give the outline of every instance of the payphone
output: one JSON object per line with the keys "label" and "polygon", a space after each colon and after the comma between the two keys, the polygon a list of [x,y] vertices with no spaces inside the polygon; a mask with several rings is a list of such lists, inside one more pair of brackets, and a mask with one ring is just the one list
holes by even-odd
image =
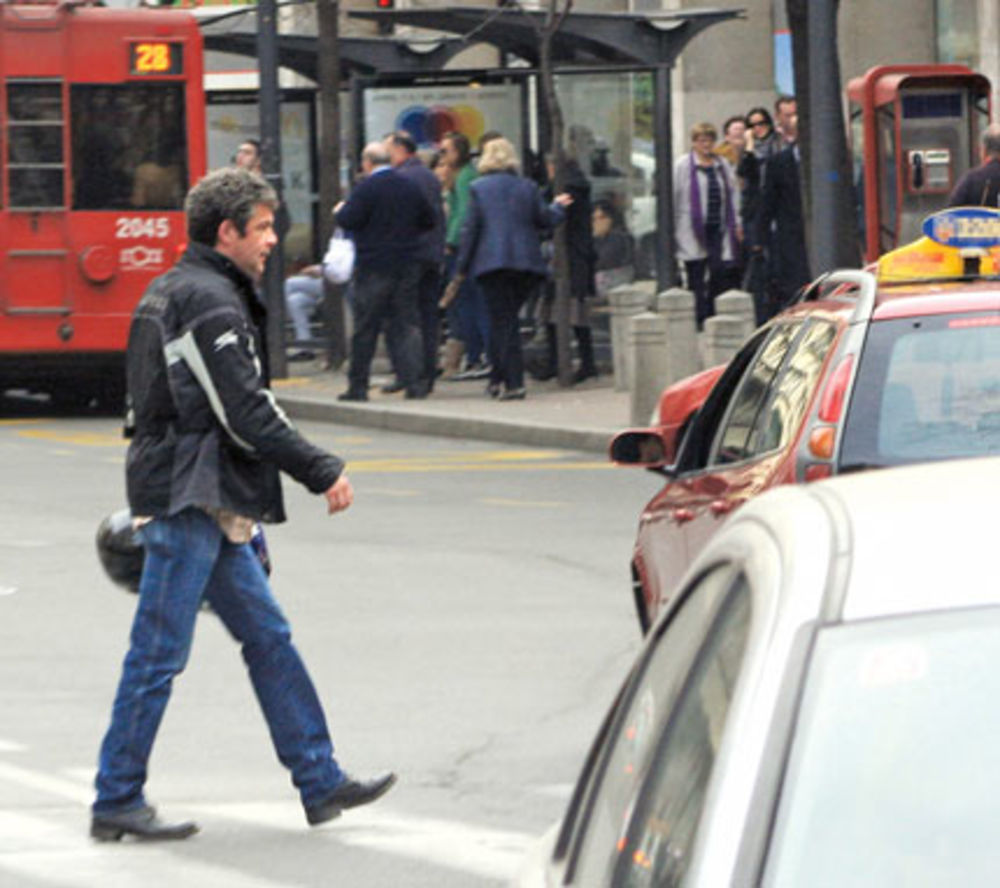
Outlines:
{"label": "payphone", "polygon": [[960,176],[979,163],[980,134],[990,121],[990,84],[987,78],[962,65],[891,65],[872,68],[864,76],[852,79],[847,88],[851,116],[852,146],[861,199],[866,261],[874,261],[879,255],[919,236],[923,219],[946,205],[948,196]]}

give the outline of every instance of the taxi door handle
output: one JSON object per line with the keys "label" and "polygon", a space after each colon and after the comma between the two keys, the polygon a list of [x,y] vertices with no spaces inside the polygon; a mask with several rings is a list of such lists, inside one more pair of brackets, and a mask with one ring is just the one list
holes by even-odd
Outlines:
{"label": "taxi door handle", "polygon": [[720,499],[712,502],[709,507],[712,514],[718,517],[728,514],[734,508],[735,504],[733,501],[722,500]]}
{"label": "taxi door handle", "polygon": [[694,512],[692,510],[685,508],[678,508],[673,510],[671,514],[673,519],[677,524],[681,524],[689,522],[693,520],[695,516]]}

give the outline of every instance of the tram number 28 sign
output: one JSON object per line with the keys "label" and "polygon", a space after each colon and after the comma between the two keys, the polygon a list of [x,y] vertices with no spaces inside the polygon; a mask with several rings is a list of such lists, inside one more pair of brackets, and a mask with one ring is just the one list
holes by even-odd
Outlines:
{"label": "tram number 28 sign", "polygon": [[164,41],[137,41],[129,44],[129,70],[132,75],[145,76],[179,75],[183,73],[182,54],[182,47],[179,43]]}

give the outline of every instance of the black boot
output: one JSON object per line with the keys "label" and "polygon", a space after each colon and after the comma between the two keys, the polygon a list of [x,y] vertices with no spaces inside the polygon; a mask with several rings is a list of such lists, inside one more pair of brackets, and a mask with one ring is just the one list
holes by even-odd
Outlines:
{"label": "black boot", "polygon": [[557,341],[556,324],[545,324],[545,346],[546,350],[544,362],[535,369],[532,375],[537,381],[545,381],[554,378],[558,372]]}
{"label": "black boot", "polygon": [[574,326],[573,330],[576,337],[580,361],[580,365],[574,374],[573,379],[574,384],[598,376],[594,359],[592,333],[590,326]]}

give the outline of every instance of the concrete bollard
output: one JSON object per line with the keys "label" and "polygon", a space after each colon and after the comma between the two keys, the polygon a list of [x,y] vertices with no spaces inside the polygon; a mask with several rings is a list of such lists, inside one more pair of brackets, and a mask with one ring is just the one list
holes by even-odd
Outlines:
{"label": "concrete bollard", "polygon": [[705,366],[710,367],[729,362],[746,339],[745,330],[745,320],[739,316],[718,314],[705,320],[702,347]]}
{"label": "concrete bollard", "polygon": [[655,304],[656,312],[662,316],[665,324],[668,370],[663,386],[669,385],[699,371],[701,367],[696,328],[694,295],[691,291],[677,287],[663,291],[656,296]]}
{"label": "concrete bollard", "polygon": [[610,322],[614,386],[615,391],[626,391],[629,387],[627,348],[629,335],[628,319],[649,310],[655,294],[655,281],[638,281],[616,287],[610,291],[608,295],[611,318]]}
{"label": "concrete bollard", "polygon": [[664,316],[645,311],[628,319],[628,371],[630,398],[630,422],[637,426],[647,426],[653,410],[665,385],[669,369],[669,351],[667,347],[667,328]]}
{"label": "concrete bollard", "polygon": [[748,338],[756,328],[756,322],[752,295],[744,291],[736,289],[731,289],[717,296],[715,300],[715,314],[720,315],[729,315],[739,317],[743,323],[744,334],[743,339]]}

